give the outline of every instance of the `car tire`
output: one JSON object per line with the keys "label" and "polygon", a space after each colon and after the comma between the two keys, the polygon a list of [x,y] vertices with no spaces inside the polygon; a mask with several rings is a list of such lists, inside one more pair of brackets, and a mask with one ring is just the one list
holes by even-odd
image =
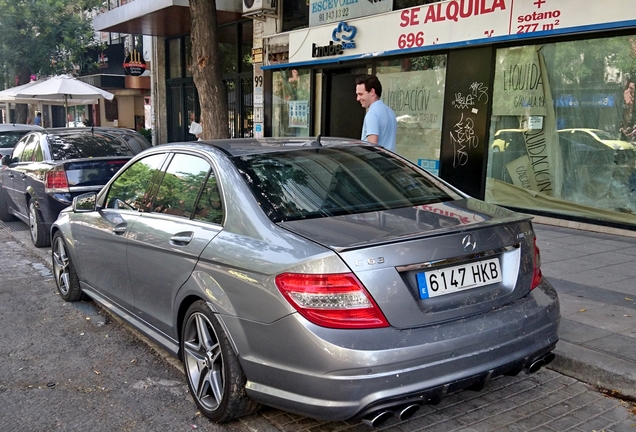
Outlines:
{"label": "car tire", "polygon": [[4,188],[0,187],[0,221],[7,222],[9,222],[15,220],[15,217],[9,213],[7,207],[6,192]]}
{"label": "car tire", "polygon": [[227,336],[223,328],[206,303],[201,300],[192,304],[186,314],[181,333],[180,346],[183,359],[184,368],[191,394],[201,412],[212,421],[219,422],[224,422],[247,415],[256,411],[259,405],[248,397],[245,390],[246,378]]}
{"label": "car tire", "polygon": [[59,231],[53,236],[52,249],[52,255],[53,271],[57,287],[61,297],[66,301],[71,302],[82,300],[84,296],[80,286],[78,277],[71,258],[64,238]]}
{"label": "car tire", "polygon": [[42,218],[35,204],[34,200],[30,199],[28,203],[28,223],[32,241],[35,246],[39,248],[49,246],[50,242],[49,234],[46,230],[42,221]]}

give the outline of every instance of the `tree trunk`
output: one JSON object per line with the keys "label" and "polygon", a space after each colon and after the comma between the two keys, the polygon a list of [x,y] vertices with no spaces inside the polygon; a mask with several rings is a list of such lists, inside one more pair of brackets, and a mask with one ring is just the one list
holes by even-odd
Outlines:
{"label": "tree trunk", "polygon": [[[28,104],[17,104],[14,113],[14,118],[10,119],[12,123],[23,124],[27,124],[28,114]],[[30,72],[26,70],[21,70],[17,75],[17,86],[21,85],[26,84],[30,81]]]}
{"label": "tree trunk", "polygon": [[201,117],[200,122],[203,129],[202,139],[230,138],[226,90],[222,81],[220,62],[219,58],[217,21],[215,0],[190,0],[192,53],[192,73],[195,85],[198,91],[201,110]]}

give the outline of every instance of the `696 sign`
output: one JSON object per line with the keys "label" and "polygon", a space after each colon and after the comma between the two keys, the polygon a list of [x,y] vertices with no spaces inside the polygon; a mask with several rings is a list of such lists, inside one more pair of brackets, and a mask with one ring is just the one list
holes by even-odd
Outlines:
{"label": "696 sign", "polygon": [[424,38],[424,31],[420,31],[415,33],[409,33],[401,34],[398,38],[398,47],[401,49],[408,48],[419,47],[423,46],[425,41]]}

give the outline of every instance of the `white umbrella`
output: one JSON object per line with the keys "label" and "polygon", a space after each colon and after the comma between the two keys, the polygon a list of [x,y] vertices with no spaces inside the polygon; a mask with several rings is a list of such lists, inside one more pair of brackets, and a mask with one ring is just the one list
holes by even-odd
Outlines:
{"label": "white umbrella", "polygon": [[100,98],[104,98],[110,100],[114,99],[114,94],[91,85],[72,77],[68,75],[59,75],[46,80],[19,90],[15,92],[15,97],[21,99],[26,99],[47,101],[54,100],[63,100],[67,116],[68,118],[68,101],[82,100]]}
{"label": "white umbrella", "polygon": [[[26,96],[20,97],[15,94],[20,91],[24,90],[34,85],[44,82],[42,79],[38,81],[33,81],[25,84],[0,91],[0,102],[20,103],[27,104],[35,102],[41,102],[50,105],[64,105],[64,99],[48,98],[39,98],[35,99],[31,96]],[[68,106],[95,104],[97,99],[93,97],[93,98],[67,100]]]}

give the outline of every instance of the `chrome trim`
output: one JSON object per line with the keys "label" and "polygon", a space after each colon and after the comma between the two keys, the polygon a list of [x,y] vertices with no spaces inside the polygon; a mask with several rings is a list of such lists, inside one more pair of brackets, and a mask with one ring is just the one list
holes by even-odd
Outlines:
{"label": "chrome trim", "polygon": [[68,188],[68,191],[73,192],[84,192],[99,191],[103,188],[104,184],[100,186],[73,186]]}
{"label": "chrome trim", "polygon": [[458,263],[497,255],[517,249],[521,247],[520,242],[514,245],[488,251],[457,257],[414,264],[396,267],[396,270],[401,273],[423,269],[428,269],[445,266]]}

